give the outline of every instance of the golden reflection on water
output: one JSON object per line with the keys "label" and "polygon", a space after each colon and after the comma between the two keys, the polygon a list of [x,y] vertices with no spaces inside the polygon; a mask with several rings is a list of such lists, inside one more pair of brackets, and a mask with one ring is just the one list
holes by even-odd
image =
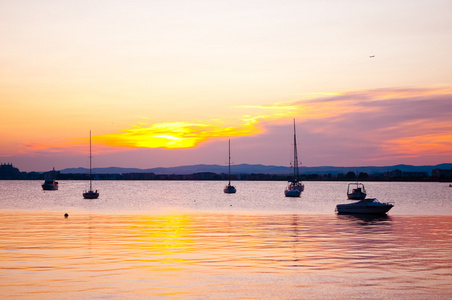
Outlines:
{"label": "golden reflection on water", "polygon": [[266,298],[424,298],[428,296],[445,297],[452,296],[451,280],[452,266],[452,216],[419,217],[387,216],[377,218],[329,215],[196,213],[149,214],[72,214],[66,219],[59,213],[29,212],[4,212],[0,213],[1,240],[0,245],[0,291],[4,297],[14,297],[27,299],[124,298],[158,299],[168,295],[171,299],[186,298],[241,298],[259,299]]}

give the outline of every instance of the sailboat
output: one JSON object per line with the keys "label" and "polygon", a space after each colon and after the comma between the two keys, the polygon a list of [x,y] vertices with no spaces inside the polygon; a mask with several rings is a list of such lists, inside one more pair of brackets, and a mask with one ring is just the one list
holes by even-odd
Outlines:
{"label": "sailboat", "polygon": [[84,191],[83,196],[86,199],[97,199],[99,196],[99,194],[97,190],[95,191],[92,190],[92,162],[91,143],[91,130],[90,132],[90,172],[89,177],[90,183],[90,187],[89,191]]}
{"label": "sailboat", "polygon": [[289,181],[289,183],[285,190],[285,196],[288,197],[300,197],[301,193],[304,189],[304,186],[300,180],[299,182],[299,167],[297,149],[296,135],[295,118],[294,120],[294,170],[293,179]]}
{"label": "sailboat", "polygon": [[229,193],[227,194],[236,193],[236,189],[233,185],[232,187],[230,179],[231,175],[230,169],[231,163],[230,145],[230,138],[229,140],[229,154],[228,173],[228,179],[229,181],[227,186],[225,186],[224,191],[224,193]]}

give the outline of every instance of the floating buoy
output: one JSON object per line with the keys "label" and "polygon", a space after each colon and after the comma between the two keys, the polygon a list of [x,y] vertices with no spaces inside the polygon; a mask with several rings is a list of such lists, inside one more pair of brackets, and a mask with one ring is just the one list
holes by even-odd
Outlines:
{"label": "floating buoy", "polygon": [[65,213],[64,217],[67,218],[68,218],[68,213]]}

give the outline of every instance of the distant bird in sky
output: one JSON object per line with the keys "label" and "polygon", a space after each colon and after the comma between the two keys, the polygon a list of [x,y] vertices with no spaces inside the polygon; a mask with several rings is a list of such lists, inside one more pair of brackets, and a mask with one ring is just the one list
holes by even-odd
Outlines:
{"label": "distant bird in sky", "polygon": [[373,58],[376,57],[374,56],[376,55],[372,55],[368,57]]}

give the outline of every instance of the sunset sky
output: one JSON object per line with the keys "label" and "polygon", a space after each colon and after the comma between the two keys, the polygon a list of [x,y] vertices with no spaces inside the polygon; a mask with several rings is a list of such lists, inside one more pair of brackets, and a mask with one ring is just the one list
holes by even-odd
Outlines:
{"label": "sunset sky", "polygon": [[134,1],[105,0],[87,1],[26,0],[0,2],[0,163],[12,163],[22,171],[38,171],[89,166],[89,131],[93,134],[93,166],[150,168],[197,164],[226,164],[228,142],[230,138],[234,165],[243,163],[288,166],[291,159],[293,119],[296,119],[300,159],[305,166],[377,166],[399,164],[426,165],[452,163],[452,0],[370,1],[362,0],[328,1],[287,0],[269,1],[166,0]]}

